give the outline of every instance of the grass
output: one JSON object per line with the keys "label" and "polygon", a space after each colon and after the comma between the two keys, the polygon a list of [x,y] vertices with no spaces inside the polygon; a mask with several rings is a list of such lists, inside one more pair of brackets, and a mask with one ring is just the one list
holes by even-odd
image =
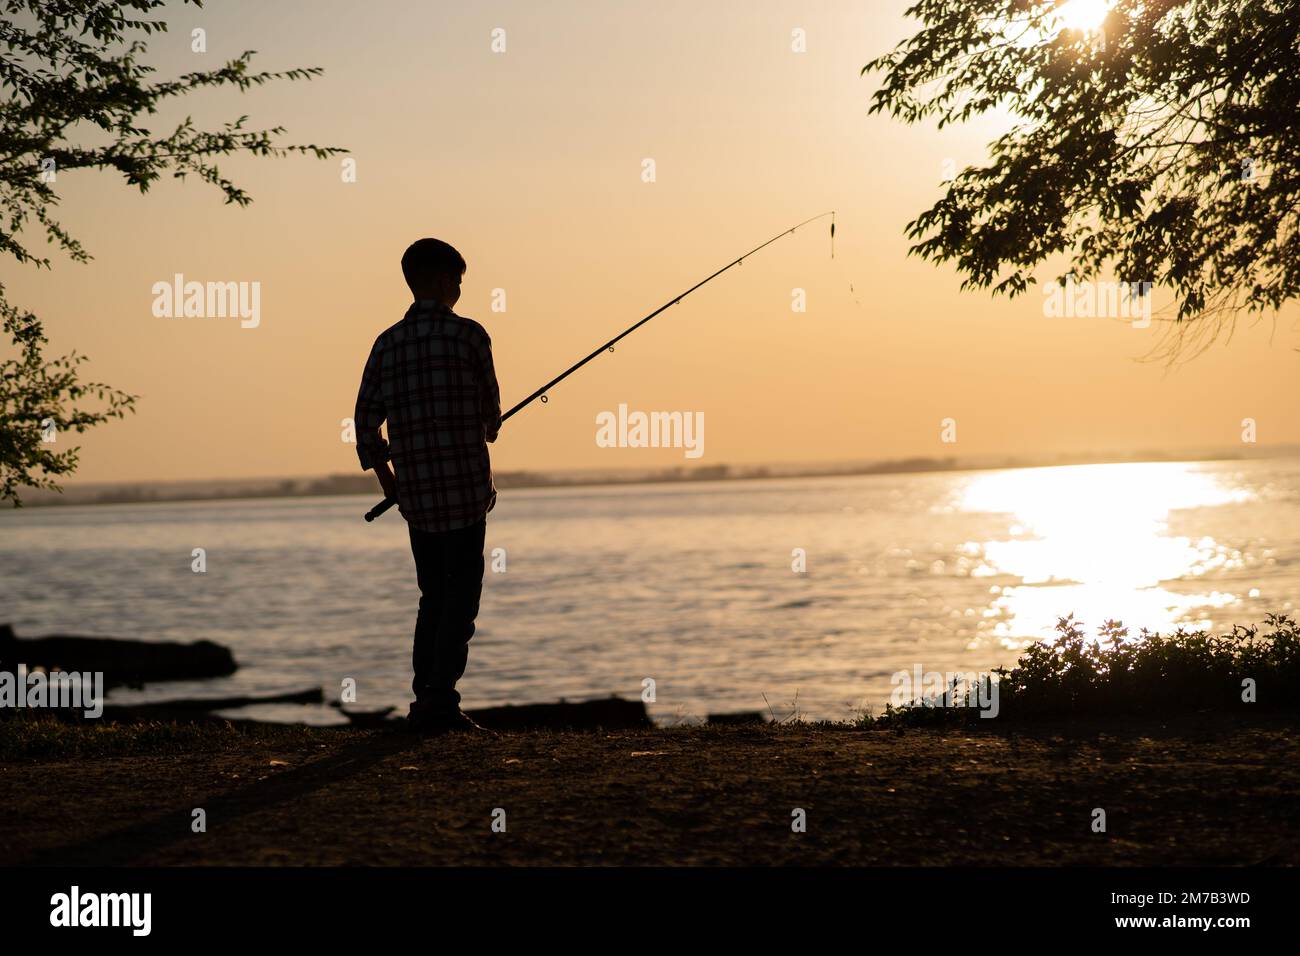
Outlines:
{"label": "grass", "polygon": [[153,721],[133,723],[67,722],[48,715],[24,711],[0,720],[0,761],[78,757],[153,755],[227,751],[311,742],[334,731],[296,726],[258,725],[237,726],[228,722],[208,722],[186,723]]}
{"label": "grass", "polygon": [[[1013,669],[998,668],[999,718],[1013,720],[1040,717],[1096,716],[1135,713],[1170,713],[1207,710],[1300,710],[1300,697],[1290,692],[1300,686],[1300,626],[1287,615],[1269,614],[1263,627],[1237,625],[1220,635],[1180,628],[1169,636],[1144,630],[1134,639],[1120,622],[1106,621],[1092,640],[1072,615],[1058,621],[1055,641],[1029,645]],[[953,688],[939,700],[916,700],[901,707],[887,706],[883,716],[862,722],[902,726],[983,722],[968,692]]]}

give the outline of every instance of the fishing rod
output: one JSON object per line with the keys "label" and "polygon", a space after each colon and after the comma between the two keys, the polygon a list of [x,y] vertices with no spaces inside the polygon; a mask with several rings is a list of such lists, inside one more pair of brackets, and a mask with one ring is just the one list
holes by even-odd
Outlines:
{"label": "fishing rod", "polygon": [[[817,220],[830,216],[831,255],[834,256],[835,210],[830,210],[806,220],[781,232],[745,253],[662,305],[610,340],[601,345],[585,357],[545,384],[514,406],[501,417],[502,423],[539,398],[545,404],[549,390],[606,351],[612,352],[617,343],[660,314],[692,293],[774,242]],[[386,497],[365,515],[365,521],[371,522],[397,503],[396,498]]]}

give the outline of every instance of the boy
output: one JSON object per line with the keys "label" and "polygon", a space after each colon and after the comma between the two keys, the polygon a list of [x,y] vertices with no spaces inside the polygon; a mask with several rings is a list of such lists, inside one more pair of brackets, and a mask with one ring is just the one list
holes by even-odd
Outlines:
{"label": "boy", "polygon": [[[415,699],[407,720],[412,729],[433,733],[463,731],[490,734],[462,713],[456,684],[464,672],[481,596],[486,515],[496,503],[487,443],[495,441],[502,419],[489,335],[478,323],[453,313],[467,263],[454,247],[437,239],[424,238],[409,246],[401,260],[402,271],[415,300],[402,320],[378,336],[363,372],[354,415],[359,459],[363,470],[374,470],[385,495],[396,499],[408,526],[421,595],[414,639],[413,659]],[[387,420],[387,441],[380,435],[380,425]]]}

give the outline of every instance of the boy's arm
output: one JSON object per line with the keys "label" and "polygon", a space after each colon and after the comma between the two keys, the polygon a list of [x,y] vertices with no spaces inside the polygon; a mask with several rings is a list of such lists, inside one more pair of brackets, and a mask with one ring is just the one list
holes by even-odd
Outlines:
{"label": "boy's arm", "polygon": [[495,372],[490,339],[485,332],[480,350],[478,375],[480,399],[480,414],[485,432],[486,441],[495,442],[501,425],[501,414],[499,388]]}
{"label": "boy's arm", "polygon": [[363,470],[374,470],[386,496],[396,498],[396,482],[388,463],[390,450],[379,429],[387,416],[382,394],[381,381],[382,356],[377,343],[370,354],[363,372],[354,413],[354,422],[358,457]]}

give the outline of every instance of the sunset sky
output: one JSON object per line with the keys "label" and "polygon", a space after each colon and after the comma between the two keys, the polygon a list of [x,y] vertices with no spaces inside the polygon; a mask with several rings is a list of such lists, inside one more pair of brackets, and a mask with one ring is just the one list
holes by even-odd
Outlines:
{"label": "sunset sky", "polygon": [[[88,353],[87,376],[141,395],[138,413],[84,437],[80,481],[156,480],[326,474],[358,469],[354,448],[339,438],[370,343],[410,302],[397,262],[411,240],[432,235],[454,243],[470,263],[458,312],[482,322],[493,338],[503,403],[509,406],[606,339],[760,241],[823,210],[838,210],[834,261],[823,221],[783,240],[682,302],[507,425],[492,453],[498,470],[701,465],[1239,446],[1242,418],[1256,419],[1260,446],[1300,441],[1297,310],[1241,324],[1232,340],[1176,368],[1146,360],[1161,332],[1102,318],[1045,318],[1039,289],[1012,301],[960,290],[956,273],[906,256],[905,223],[936,200],[945,163],[974,164],[1009,118],[993,117],[944,133],[866,114],[878,77],[859,77],[860,67],[912,31],[899,2],[581,2],[460,4],[381,0],[364,8],[342,0],[212,1],[206,9],[174,5],[168,32],[149,41],[161,76],[216,66],[250,48],[260,69],[323,66],[323,78],[239,93],[199,94],[153,124],[161,132],[188,112],[209,128],[246,112],[257,126],[287,125],[288,141],[346,146],[357,163],[357,183],[343,183],[339,159],[233,160],[221,165],[256,201],[241,211],[201,182],[162,183],[143,198],[109,173],[61,174],[62,220],[96,258],[89,266],[59,258],[50,273],[5,265],[11,300],[44,318],[55,350]],[[680,451],[598,448],[594,417],[623,403],[633,409],[703,411],[708,425],[705,455],[689,462]],[[261,283],[261,325],[244,330],[236,319],[155,318],[151,286],[178,273],[190,280]],[[208,53],[189,52],[192,28],[207,30]],[[957,420],[957,444],[940,443],[942,419]],[[807,289],[807,313],[791,312],[792,288]],[[506,290],[507,312],[489,310],[494,288]],[[791,52],[794,29],[806,30],[807,53]],[[492,52],[492,30],[505,29],[506,53]],[[643,159],[656,161],[656,182],[642,182]]]}

